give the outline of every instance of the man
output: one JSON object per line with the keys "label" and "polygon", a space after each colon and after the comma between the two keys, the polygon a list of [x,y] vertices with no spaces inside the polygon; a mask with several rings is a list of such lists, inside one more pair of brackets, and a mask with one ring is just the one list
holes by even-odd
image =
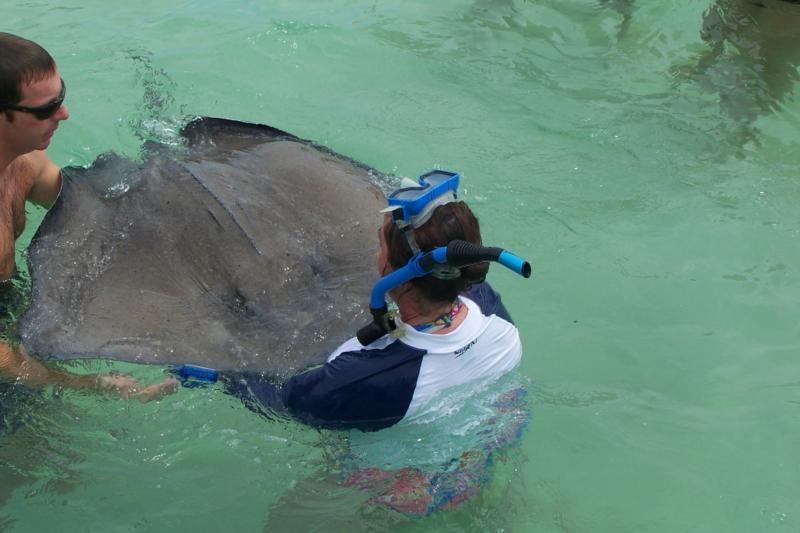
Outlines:
{"label": "man", "polygon": [[[64,104],[67,89],[52,57],[38,44],[14,35],[0,32],[0,283],[5,283],[15,273],[15,241],[25,228],[25,202],[29,201],[45,207],[51,206],[58,196],[61,185],[60,169],[51,161],[45,152],[59,124],[71,116]],[[155,399],[175,389],[175,380],[171,378],[141,390],[137,390],[137,381],[131,377],[120,375],[76,375],[48,367],[28,355],[22,346],[16,349],[0,339],[0,378],[15,378],[31,385],[57,384],[69,387],[116,391],[124,397],[135,395],[142,401]],[[4,303],[0,301],[0,312],[7,313]]]}

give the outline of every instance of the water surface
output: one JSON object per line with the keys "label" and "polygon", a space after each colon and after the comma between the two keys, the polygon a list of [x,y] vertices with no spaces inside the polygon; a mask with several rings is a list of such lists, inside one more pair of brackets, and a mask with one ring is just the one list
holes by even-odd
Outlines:
{"label": "water surface", "polygon": [[[26,427],[0,440],[5,492],[0,527],[10,531],[261,531],[265,529],[459,531],[796,531],[800,526],[800,470],[795,456],[800,442],[800,279],[800,183],[800,110],[797,85],[772,98],[756,63],[731,46],[704,71],[693,68],[709,48],[699,35],[708,2],[503,1],[375,2],[355,1],[181,2],[68,0],[58,4],[10,1],[4,8],[3,29],[34,39],[52,51],[69,86],[70,118],[56,135],[50,153],[58,164],[87,164],[109,149],[135,157],[145,138],[169,142],[188,115],[209,115],[266,123],[319,142],[383,171],[412,176],[434,166],[462,172],[464,194],[480,217],[485,241],[515,250],[533,261],[536,276],[526,283],[496,268],[490,276],[521,329],[525,350],[521,372],[529,380],[534,418],[520,444],[493,467],[492,480],[475,499],[456,509],[415,520],[365,505],[363,496],[330,483],[330,436],[289,422],[267,421],[214,389],[187,390],[158,404],[144,406],[69,392],[48,392],[17,406]],[[163,370],[115,364],[113,368],[156,380]]]}

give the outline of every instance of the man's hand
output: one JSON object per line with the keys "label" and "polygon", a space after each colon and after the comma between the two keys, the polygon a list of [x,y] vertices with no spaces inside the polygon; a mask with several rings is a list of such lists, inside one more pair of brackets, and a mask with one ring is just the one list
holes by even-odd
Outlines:
{"label": "man's hand", "polygon": [[150,385],[142,389],[133,395],[142,403],[146,403],[152,401],[157,401],[162,399],[168,395],[177,392],[179,388],[179,382],[175,377],[169,376],[162,382]]}
{"label": "man's hand", "polygon": [[129,375],[119,374],[100,374],[95,376],[95,383],[98,390],[118,393],[121,397],[127,399],[132,395],[137,393],[138,380]]}
{"label": "man's hand", "polygon": [[170,394],[177,392],[179,385],[177,380],[172,376],[165,378],[162,382],[149,385],[143,388],[139,388],[139,382],[131,376],[119,374],[103,374],[96,376],[97,389],[101,390],[114,392],[124,399],[136,398],[142,403],[160,400]]}

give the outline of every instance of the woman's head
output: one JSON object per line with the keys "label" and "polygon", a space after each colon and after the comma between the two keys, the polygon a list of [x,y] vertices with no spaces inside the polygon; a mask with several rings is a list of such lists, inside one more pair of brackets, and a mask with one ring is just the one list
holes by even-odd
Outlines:
{"label": "woman's head", "polygon": [[[462,240],[476,244],[482,245],[479,222],[465,202],[459,201],[445,204],[437,207],[428,221],[414,231],[414,237],[420,250],[424,252],[443,246],[454,240]],[[413,279],[409,283],[421,292],[426,299],[432,302],[452,302],[460,292],[467,290],[473,284],[483,281],[489,269],[489,263],[481,263],[461,269],[461,277],[445,280],[429,275]],[[387,217],[382,228],[382,254],[385,254],[385,260],[393,271],[405,266],[413,254],[403,232]]]}

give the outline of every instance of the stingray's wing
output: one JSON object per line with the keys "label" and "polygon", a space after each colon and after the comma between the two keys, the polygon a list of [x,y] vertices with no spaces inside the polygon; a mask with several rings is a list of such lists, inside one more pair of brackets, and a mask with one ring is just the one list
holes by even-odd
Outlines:
{"label": "stingray's wing", "polygon": [[372,169],[274,128],[203,117],[185,127],[186,147],[181,150],[151,149],[149,159],[140,167],[127,159],[105,156],[86,169],[66,169],[61,196],[44,220],[29,249],[32,283],[31,305],[18,326],[29,351],[47,359],[95,357],[152,363],[191,363],[223,369],[250,369],[282,377],[321,360],[366,320],[365,305],[374,278],[375,234],[384,200],[375,182],[383,177]]}

